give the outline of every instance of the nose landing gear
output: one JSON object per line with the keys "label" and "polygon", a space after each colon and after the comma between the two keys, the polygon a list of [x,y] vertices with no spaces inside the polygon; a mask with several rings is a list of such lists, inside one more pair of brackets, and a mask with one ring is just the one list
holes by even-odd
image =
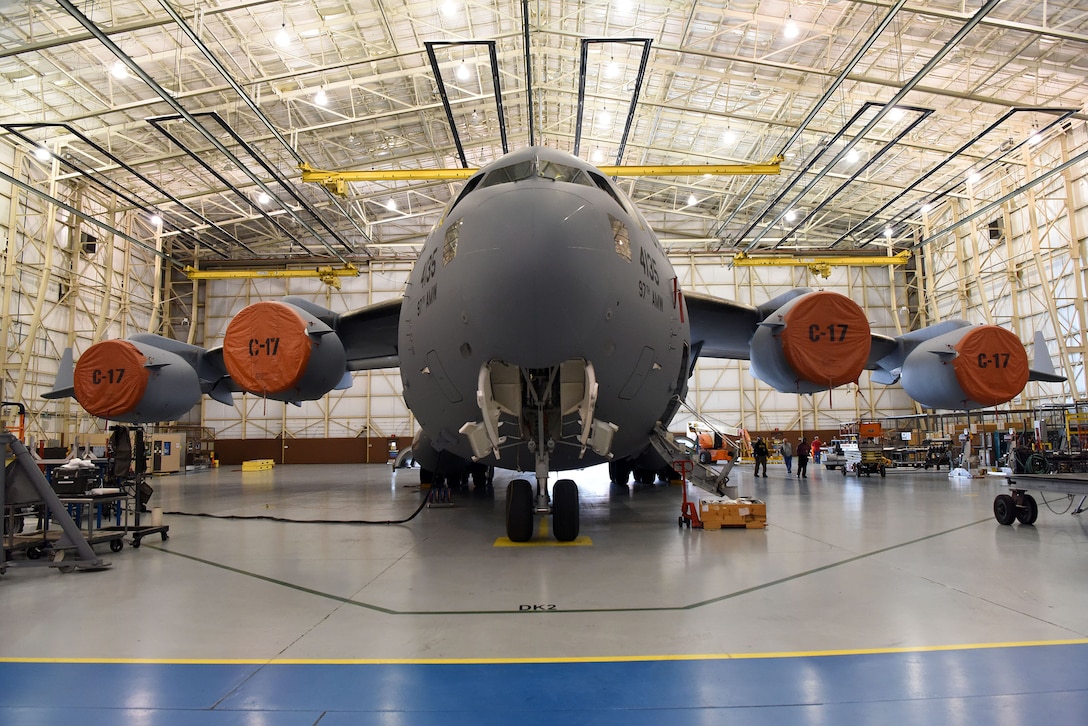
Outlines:
{"label": "nose landing gear", "polygon": [[[559,542],[572,542],[578,538],[580,529],[578,486],[570,479],[559,479],[553,486],[550,499],[545,495],[545,501],[549,502],[548,508],[537,509],[532,484],[526,479],[515,479],[508,485],[506,497],[506,525],[507,537],[513,542],[529,542],[533,535],[533,514],[539,511],[543,516],[552,515],[552,533]],[[537,487],[546,487],[546,484],[538,483]]]}

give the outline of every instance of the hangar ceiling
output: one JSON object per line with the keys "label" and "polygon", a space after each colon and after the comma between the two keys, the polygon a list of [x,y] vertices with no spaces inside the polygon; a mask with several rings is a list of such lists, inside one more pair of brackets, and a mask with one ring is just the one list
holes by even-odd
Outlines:
{"label": "hangar ceiling", "polygon": [[299,163],[330,170],[411,170],[481,166],[531,142],[568,150],[600,165],[756,164],[784,155],[780,175],[620,177],[620,181],[672,251],[887,248],[915,245],[921,205],[965,193],[969,172],[1011,171],[1019,184],[1035,143],[1083,122],[1088,68],[1088,8],[1079,0],[952,0],[888,2],[882,0],[524,1],[217,0],[210,2],[0,0],[0,138],[26,155],[14,174],[41,194],[80,201],[81,208],[162,217],[161,232],[150,224],[128,228],[161,235],[174,262],[200,265],[365,262],[371,258],[412,257],[461,182],[435,179],[352,182],[345,198],[300,180]]}

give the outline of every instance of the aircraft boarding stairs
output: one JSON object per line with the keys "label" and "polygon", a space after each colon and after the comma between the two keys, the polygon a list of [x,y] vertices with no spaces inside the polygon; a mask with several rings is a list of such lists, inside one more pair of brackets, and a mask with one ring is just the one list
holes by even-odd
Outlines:
{"label": "aircraft boarding stairs", "polygon": [[728,485],[730,475],[736,458],[726,459],[720,469],[698,462],[696,449],[680,445],[659,422],[656,426],[650,440],[654,449],[666,462],[685,461],[690,462],[688,479],[692,484],[714,495],[736,499],[738,492],[738,487]]}

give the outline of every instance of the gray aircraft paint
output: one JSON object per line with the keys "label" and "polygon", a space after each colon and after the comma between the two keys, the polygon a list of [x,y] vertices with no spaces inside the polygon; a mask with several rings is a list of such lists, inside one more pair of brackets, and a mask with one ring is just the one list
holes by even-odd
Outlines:
{"label": "gray aircraft paint", "polygon": [[[526,368],[547,368],[572,359],[583,359],[593,364],[601,387],[594,418],[619,424],[611,452],[618,457],[636,454],[644,448],[655,423],[666,415],[673,397],[686,395],[685,346],[689,345],[689,329],[673,290],[675,273],[654,234],[635,211],[600,189],[535,177],[472,190],[449,213],[430,236],[411,275],[401,311],[399,350],[405,400],[430,438],[457,441],[450,452],[467,459],[472,452],[463,436],[449,436],[464,424],[481,418],[475,395],[481,365],[495,360]],[[593,167],[562,152],[535,147],[501,159],[503,167],[528,159],[551,160],[589,172]],[[553,471],[577,468],[604,460],[590,451],[579,459],[580,447],[559,445],[549,461]],[[533,469],[533,457],[524,441],[501,452],[499,466]],[[612,219],[624,224],[630,239],[630,260],[617,252]],[[461,402],[452,403],[427,356],[440,361],[449,386],[464,394]],[[447,230],[457,225],[457,253],[446,263],[443,252]],[[496,164],[477,173],[485,176]]]}

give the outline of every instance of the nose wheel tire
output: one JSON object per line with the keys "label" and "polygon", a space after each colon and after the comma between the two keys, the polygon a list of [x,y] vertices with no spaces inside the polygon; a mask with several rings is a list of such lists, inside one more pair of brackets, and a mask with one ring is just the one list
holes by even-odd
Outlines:
{"label": "nose wheel tire", "polygon": [[563,542],[569,542],[575,540],[578,536],[580,527],[579,514],[579,499],[577,485],[573,480],[564,479],[556,481],[552,491],[553,533],[557,540]]}
{"label": "nose wheel tire", "polygon": [[534,495],[532,486],[529,481],[522,479],[517,479],[510,482],[507,488],[506,499],[506,525],[507,537],[513,542],[526,542],[531,539],[533,532]]}

